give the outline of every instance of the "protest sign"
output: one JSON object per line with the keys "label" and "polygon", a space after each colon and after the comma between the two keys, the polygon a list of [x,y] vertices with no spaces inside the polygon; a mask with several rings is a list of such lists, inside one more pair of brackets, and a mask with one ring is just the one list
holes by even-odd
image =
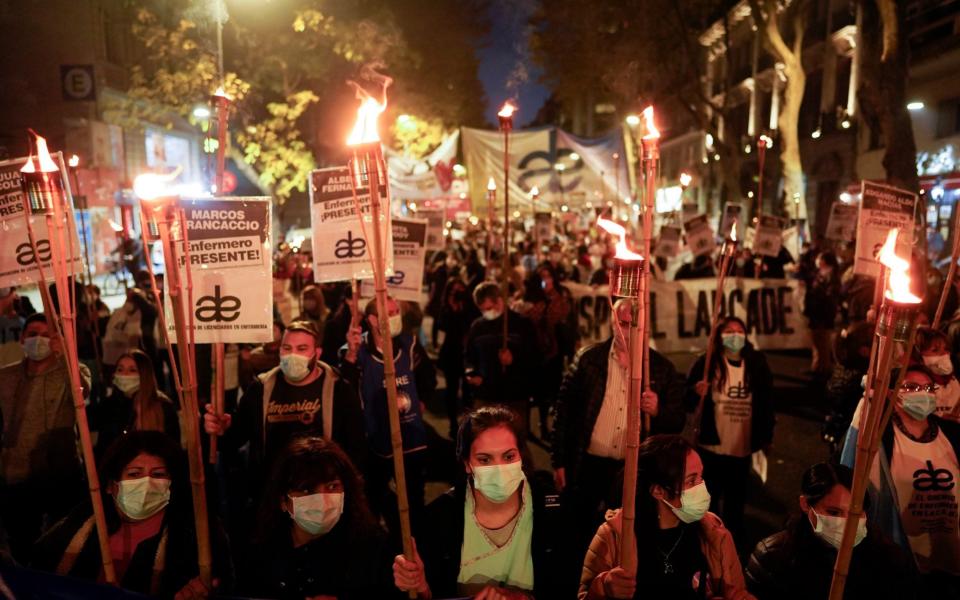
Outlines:
{"label": "protest sign", "polygon": [[[808,324],[802,313],[805,288],[801,281],[789,279],[728,278],[725,283],[720,312],[725,315],[729,309],[746,323],[749,340],[760,350],[808,348],[810,343]],[[716,282],[714,278],[676,281],[652,281],[650,307],[651,340],[654,348],[663,353],[696,352],[705,350],[710,331]],[[610,334],[610,309],[607,286],[594,287],[570,282],[563,282],[574,296],[581,342],[586,344],[604,341]]]}
{"label": "protest sign", "polygon": [[879,275],[878,253],[885,242],[890,229],[899,228],[901,233],[897,241],[897,255],[902,256],[910,256],[913,236],[914,217],[917,195],[904,190],[865,181],[862,182],[861,201],[858,217],[854,273],[875,277]]}
{"label": "protest sign", "polygon": [[692,252],[696,256],[712,253],[716,246],[715,234],[709,224],[707,214],[702,214],[684,222],[683,226],[685,233],[686,244]]}
{"label": "protest sign", "polygon": [[856,205],[839,202],[834,202],[831,207],[827,228],[825,234],[825,238],[829,240],[840,241],[853,241],[856,237],[857,228],[858,208]]}
{"label": "protest sign", "polygon": [[419,210],[416,214],[417,218],[425,219],[427,224],[426,229],[426,249],[431,250],[436,250],[443,249],[444,245],[444,238],[443,231],[445,227],[444,211],[441,209],[431,209],[429,210]]}
{"label": "protest sign", "polygon": [[784,220],[778,217],[767,215],[760,215],[759,222],[754,237],[752,248],[754,254],[772,257],[778,256],[783,242],[783,237]]}
{"label": "protest sign", "polygon": [[665,258],[671,258],[676,256],[679,252],[681,240],[681,231],[680,227],[665,225],[661,227],[658,242],[653,255]]}
{"label": "protest sign", "polygon": [[[227,198],[183,199],[177,201],[186,219],[192,289],[194,335],[196,343],[239,343],[268,342],[273,340],[273,311],[270,201],[270,197],[232,197]],[[171,303],[166,301],[165,309],[168,331],[172,340],[176,339]],[[178,266],[181,270],[181,280],[186,286],[185,255],[181,255]],[[170,298],[168,289],[164,298]]]}
{"label": "protest sign", "polygon": [[[396,299],[417,302],[423,302],[423,288],[426,232],[429,224],[424,220],[394,218],[392,223],[393,237],[393,253],[394,273],[386,279],[389,296]],[[364,280],[362,284],[361,295],[367,297],[374,297],[374,280]]]}
{"label": "protest sign", "polygon": [[550,212],[536,212],[534,218],[535,238],[542,243],[550,241],[553,235],[553,231],[552,216]]}
{"label": "protest sign", "polygon": [[[23,157],[0,162],[0,287],[20,286],[39,282],[40,277],[24,214],[25,208],[20,179],[20,170],[29,159]],[[74,259],[72,263],[72,274],[81,273],[83,269],[81,249],[73,216],[72,204],[69,194],[69,180],[63,162],[62,153],[51,154],[53,159],[59,168],[65,188],[68,192],[67,203],[70,208],[66,226]],[[52,281],[54,277],[50,242],[45,215],[30,216],[42,269],[46,279]],[[63,248],[69,257],[71,249]]]}
{"label": "protest sign", "polygon": [[743,204],[734,202],[730,202],[725,205],[719,229],[719,234],[726,239],[730,236],[731,226],[735,221],[737,224],[737,233],[738,239],[743,239],[746,213],[745,214]]}
{"label": "protest sign", "polygon": [[[345,166],[316,170],[311,173],[310,197],[313,240],[314,280],[320,282],[373,278],[373,272],[368,252],[372,252],[365,234],[375,223],[372,217],[369,190],[358,187],[355,200],[349,168]],[[381,238],[384,242],[383,254],[386,258],[386,272],[389,276],[393,270],[392,231],[390,224],[389,200],[385,189],[382,185],[380,189],[381,205],[380,225],[384,234]],[[357,213],[358,204],[364,218],[362,226]]]}

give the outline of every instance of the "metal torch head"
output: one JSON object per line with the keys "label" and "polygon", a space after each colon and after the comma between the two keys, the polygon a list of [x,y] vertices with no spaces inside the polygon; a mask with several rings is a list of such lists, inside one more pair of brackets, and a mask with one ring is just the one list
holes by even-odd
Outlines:
{"label": "metal torch head", "polygon": [[908,341],[912,332],[917,325],[920,304],[914,303],[901,303],[885,298],[881,306],[877,320],[876,335],[880,337],[885,337],[897,342],[903,343]]}
{"label": "metal torch head", "polygon": [[643,275],[644,265],[644,260],[640,259],[632,259],[614,258],[612,266],[609,274],[611,295],[618,297],[638,298],[640,294],[640,286]]}
{"label": "metal torch head", "polygon": [[31,215],[40,215],[53,214],[55,204],[65,193],[61,174],[58,170],[53,172],[21,172],[21,187],[27,199]]}

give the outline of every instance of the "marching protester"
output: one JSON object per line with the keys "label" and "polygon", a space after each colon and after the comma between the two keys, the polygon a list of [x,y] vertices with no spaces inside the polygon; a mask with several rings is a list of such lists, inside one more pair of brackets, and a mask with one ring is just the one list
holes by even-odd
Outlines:
{"label": "marching protester", "polygon": [[[117,438],[101,459],[99,469],[113,561],[118,581],[122,588],[154,596],[184,598],[206,598],[214,591],[204,586],[198,574],[197,543],[184,454],[177,444],[166,435],[157,431],[134,431]],[[61,575],[96,581],[103,581],[103,565],[89,501],[85,501],[40,538],[33,550],[32,566]],[[233,580],[233,570],[228,543],[215,518],[211,520],[210,530],[213,582],[214,588],[230,590]]]}
{"label": "marching protester", "polygon": [[[465,343],[465,377],[475,403],[482,405],[502,403],[507,405],[520,415],[524,423],[528,423],[529,403],[535,384],[535,358],[539,350],[536,343],[536,333],[530,320],[505,306],[500,287],[496,283],[488,281],[477,287],[473,293],[474,301],[482,316],[469,327]],[[504,349],[503,319],[507,319],[508,335]]]}
{"label": "marching protester", "polygon": [[311,323],[321,339],[323,339],[324,329],[325,323],[330,313],[325,303],[324,295],[319,285],[313,284],[307,284],[300,293],[300,305],[302,312],[293,320],[297,321],[305,321]]}
{"label": "marching protester", "polygon": [[387,546],[385,533],[374,518],[366,502],[361,476],[344,452],[335,443],[318,436],[298,436],[291,439],[277,457],[261,500],[255,535],[248,562],[238,577],[238,592],[257,598],[301,599],[319,597],[330,597],[346,600],[398,596],[392,581],[391,565],[392,555]]}
{"label": "marching protester", "polygon": [[636,543],[637,573],[629,573],[619,566],[621,560],[619,539],[623,524],[622,509],[611,511],[597,531],[584,560],[579,590],[580,600],[639,597],[690,599],[707,597],[734,600],[746,600],[754,598],[747,590],[733,538],[719,518],[708,510],[712,496],[704,479],[704,466],[696,450],[682,436],[665,434],[648,437],[640,446],[637,479],[636,522]]}
{"label": "marching protester", "polygon": [[[0,413],[2,417],[2,449],[0,453],[0,508],[13,557],[24,560],[26,551],[39,535],[44,522],[55,522],[74,506],[83,493],[84,481],[78,456],[74,429],[76,422],[68,370],[60,343],[43,313],[37,313],[26,318],[20,338],[24,357],[21,361],[0,369]],[[84,389],[89,389],[90,375],[85,366],[79,365]]]}
{"label": "marching protester", "polygon": [[931,378],[936,385],[935,393],[937,400],[937,406],[935,414],[939,418],[954,421],[960,421],[960,411],[957,406],[960,401],[960,383],[955,374],[948,347],[948,340],[946,335],[940,331],[925,327],[921,327],[917,329],[914,351],[914,361],[919,364],[923,364],[928,370]]}
{"label": "marching protester", "polygon": [[830,252],[822,252],[817,259],[817,272],[811,274],[807,282],[803,314],[808,320],[813,342],[812,346],[813,358],[811,368],[816,377],[824,379],[830,376],[833,365],[832,351],[833,345],[833,337],[838,309],[840,287],[840,274],[836,256]]}
{"label": "marching protester", "polygon": [[16,312],[16,302],[17,298],[16,289],[12,287],[0,288],[0,367],[8,365],[22,360],[23,354],[20,344],[20,337],[25,319]]}
{"label": "marching protester", "polygon": [[165,433],[176,443],[180,443],[180,427],[177,407],[169,397],[158,389],[152,362],[142,350],[133,350],[120,356],[115,369],[110,392],[101,402],[88,408],[88,416],[92,429],[98,432],[96,449],[98,454],[111,445],[117,438],[130,431],[159,431]]}
{"label": "marching protester", "polygon": [[[837,555],[848,516],[853,473],[849,467],[827,463],[819,463],[804,471],[799,502],[800,514],[792,518],[786,529],[762,540],[753,551],[746,568],[746,577],[749,590],[760,600],[802,600],[828,597]],[[862,517],[858,525],[853,553],[845,588],[845,598],[864,598],[897,600],[917,597],[916,578],[907,555],[883,536]]]}
{"label": "marching protester", "polygon": [[470,406],[469,389],[464,380],[464,356],[466,335],[471,325],[480,315],[462,280],[456,277],[451,277],[447,280],[443,294],[443,302],[436,320],[439,331],[444,332],[444,338],[439,350],[437,365],[443,374],[445,383],[445,400],[450,438],[455,439],[458,428],[459,418],[465,407]]}
{"label": "marching protester", "polygon": [[[936,417],[936,386],[926,367],[919,365],[908,366],[901,388],[895,391],[894,410],[888,426],[881,434],[880,449],[870,472],[870,499],[874,507],[869,523],[910,553],[921,576],[919,597],[955,597],[960,591],[960,524],[956,516],[960,511],[960,490],[955,482],[960,476],[960,425]],[[856,457],[859,417],[864,405],[861,401],[851,423],[843,450],[842,463],[852,468]]]}
{"label": "marching protester", "polygon": [[712,491],[711,506],[723,519],[735,536],[741,534],[748,476],[750,471],[752,453],[762,450],[769,454],[772,445],[775,421],[772,373],[762,352],[756,350],[746,338],[746,324],[738,317],[728,316],[721,319],[710,342],[713,347],[710,366],[705,366],[706,357],[702,356],[692,365],[687,377],[687,409],[699,412],[699,421],[693,425],[699,430],[698,449],[704,464],[704,476]]}
{"label": "marching protester", "polygon": [[273,322],[273,340],[253,347],[246,345],[241,346],[239,355],[238,368],[239,388],[244,389],[251,384],[256,376],[279,366],[280,362],[280,347],[285,329],[283,322],[278,319]]}
{"label": "marching protester", "polygon": [[[367,303],[364,312],[369,331],[362,335],[359,327],[352,327],[347,336],[347,346],[342,352],[340,366],[344,377],[359,390],[370,453],[366,471],[368,495],[375,513],[387,517],[393,525],[394,514],[391,507],[389,484],[394,475],[393,454],[383,362],[383,344],[375,299]],[[436,385],[435,368],[417,338],[403,331],[401,308],[396,300],[389,298],[387,304],[389,319],[389,333],[392,338],[397,392],[407,489],[414,522],[419,525],[419,516],[424,503],[426,432],[423,421],[421,398],[431,397]]]}
{"label": "marching protester", "polygon": [[426,517],[431,526],[415,546],[414,560],[408,560],[401,555],[395,557],[393,569],[395,585],[402,591],[415,591],[419,598],[441,598],[469,596],[476,598],[513,600],[562,597],[563,589],[557,587],[556,542],[562,523],[557,517],[555,499],[546,495],[528,474],[530,461],[525,442],[526,433],[520,416],[505,406],[485,406],[465,415],[457,439],[457,457],[467,477],[430,505]]}

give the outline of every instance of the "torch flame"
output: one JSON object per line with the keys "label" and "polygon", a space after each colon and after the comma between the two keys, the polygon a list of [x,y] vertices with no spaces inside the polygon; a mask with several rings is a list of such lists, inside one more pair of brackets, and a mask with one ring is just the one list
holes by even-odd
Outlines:
{"label": "torch flame", "polygon": [[884,295],[888,299],[894,302],[904,304],[918,304],[923,300],[910,292],[910,279],[908,272],[910,264],[908,260],[896,255],[896,241],[899,234],[899,229],[890,229],[887,239],[878,256],[878,260],[889,270],[888,285]]}
{"label": "torch flame", "polygon": [[[59,170],[56,164],[53,160],[49,152],[45,138],[35,134],[36,140],[37,155],[40,171],[44,173],[55,172]],[[33,173],[37,171],[33,161],[32,153],[26,164],[22,167],[21,172],[28,173]]]}
{"label": "torch flame", "polygon": [[223,86],[221,84],[214,93],[213,96],[223,98],[227,100],[232,100],[231,96],[227,94]]}
{"label": "torch flame", "polygon": [[135,178],[133,188],[136,196],[142,200],[153,200],[160,197],[174,193],[168,184],[177,178],[183,168],[178,166],[175,170],[167,174],[145,173],[140,175]]}
{"label": "torch flame", "polygon": [[488,191],[496,191],[497,188],[496,184],[495,179],[491,176],[488,181],[487,188]]}
{"label": "torch flame", "polygon": [[660,134],[654,122],[654,108],[652,105],[645,108],[642,113],[643,115],[646,133],[642,139],[647,140],[652,140],[659,139]]}
{"label": "torch flame", "polygon": [[685,187],[689,186],[692,181],[692,176],[688,173],[684,172],[679,175],[680,184]]}
{"label": "torch flame", "polygon": [[736,220],[734,220],[731,225],[730,234],[730,240],[735,243],[738,241],[737,234],[737,225]]}
{"label": "torch flame", "polygon": [[71,168],[75,168],[79,166],[80,160],[79,156],[75,154],[70,157],[68,164]]}
{"label": "torch flame", "polygon": [[351,80],[347,83],[355,88],[356,98],[361,101],[354,127],[346,142],[348,146],[379,142],[380,138],[377,129],[377,121],[379,116],[387,108],[387,89],[392,82],[392,78],[376,72],[377,64],[365,66],[361,72],[361,77],[379,82],[382,87],[380,100],[375,99],[363,86]]}
{"label": "torch flame", "polygon": [[510,101],[506,101],[498,113],[498,117],[507,118],[512,118],[513,114],[517,109]]}
{"label": "torch flame", "polygon": [[610,234],[620,236],[616,246],[615,258],[627,260],[643,260],[642,255],[635,253],[628,248],[626,242],[626,231],[623,226],[613,221],[601,217],[597,219],[597,225]]}
{"label": "torch flame", "polygon": [[530,195],[534,197],[536,197],[540,195],[540,191],[538,186],[534,185],[531,189],[530,191]]}

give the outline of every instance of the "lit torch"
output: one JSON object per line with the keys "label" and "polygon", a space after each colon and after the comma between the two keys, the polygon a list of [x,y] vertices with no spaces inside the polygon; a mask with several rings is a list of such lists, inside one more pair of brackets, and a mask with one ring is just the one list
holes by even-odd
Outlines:
{"label": "lit torch", "polygon": [[[21,185],[24,197],[24,213],[29,241],[39,274],[39,286],[48,324],[65,357],[84,466],[86,474],[105,580],[113,585],[117,583],[104,510],[83,393],[77,346],[74,285],[71,277],[75,262],[73,239],[68,232],[68,225],[75,228],[72,219],[73,209],[71,200],[64,186],[64,174],[49,154],[45,138],[36,135],[37,158],[31,155],[21,170]],[[47,277],[31,221],[34,216],[44,216],[50,250],[51,278]],[[50,279],[54,281],[58,298],[59,320],[47,283]]]}
{"label": "lit torch", "polygon": [[497,186],[494,177],[492,176],[488,179],[487,190],[488,214],[487,232],[486,259],[489,266],[490,256],[492,254],[493,242],[493,226],[495,218],[495,210]]}
{"label": "lit torch", "polygon": [[[189,253],[189,243],[185,214],[178,204],[179,197],[168,185],[180,173],[178,169],[169,175],[144,174],[137,177],[134,183],[135,194],[140,198],[143,223],[144,246],[149,247],[150,242],[161,241],[164,259],[167,294],[173,315],[177,350],[180,358],[177,387],[184,416],[188,462],[191,484],[198,552],[198,567],[200,579],[208,589],[212,589],[211,558],[204,468],[199,430],[199,409],[197,395],[191,264]],[[152,278],[155,300],[160,298],[148,256],[147,264]],[[166,324],[161,320],[162,331],[168,336]],[[159,314],[163,315],[163,305],[158,305]],[[167,336],[168,351],[172,351],[170,341]]]}
{"label": "lit torch", "polygon": [[[653,220],[656,186],[659,164],[659,142],[660,134],[654,122],[654,109],[652,105],[645,108],[642,113],[644,120],[645,133],[642,138],[643,155],[646,189],[644,200],[643,225],[643,256],[651,257],[651,246],[653,231]],[[649,393],[650,389],[649,344],[651,327],[645,325],[642,342],[643,356],[643,375],[644,391]],[[650,314],[650,292],[651,286],[649,280],[652,268],[647,268],[643,275],[645,279],[643,305],[648,319]],[[644,430],[649,433],[649,425]]]}
{"label": "lit torch", "polygon": [[500,128],[503,134],[504,193],[504,219],[502,269],[502,289],[504,310],[501,351],[506,351],[508,338],[509,289],[510,281],[509,275],[511,268],[509,246],[511,235],[509,205],[509,137],[513,127],[513,115],[517,108],[507,100],[498,113]]}
{"label": "lit torch", "polygon": [[[389,328],[389,315],[387,302],[386,261],[380,220],[389,226],[388,212],[389,202],[389,187],[386,180],[387,173],[377,128],[377,118],[386,108],[386,91],[392,80],[388,77],[377,75],[382,83],[382,100],[376,100],[359,85],[351,81],[360,102],[356,122],[347,142],[353,153],[353,159],[350,164],[357,214],[367,239],[363,213],[356,198],[361,190],[368,189],[370,197],[370,213],[372,217],[372,254],[368,254],[374,275],[375,296],[379,327],[383,346],[384,382],[387,394],[388,412],[398,507],[404,555],[408,560],[413,560],[413,552],[409,518],[409,508],[403,457],[403,449],[398,408],[393,343]],[[388,194],[384,201],[387,211],[381,209],[381,184]]]}
{"label": "lit torch", "polygon": [[[866,380],[866,395],[862,402],[850,503],[842,540],[838,551],[829,598],[833,600],[842,600],[858,524],[863,515],[863,501],[870,473],[883,433],[888,426],[913,348],[916,334],[917,319],[922,299],[910,292],[909,260],[898,256],[895,251],[898,230],[893,229],[878,258],[886,269],[887,276],[883,280],[885,289],[878,316]],[[899,370],[894,386],[890,387],[891,372],[895,369]],[[894,350],[899,346],[900,350],[895,359]]]}
{"label": "lit torch", "polygon": [[[626,230],[621,224],[599,217],[596,224],[612,235],[618,236],[615,255],[609,277],[611,296],[629,299],[631,314],[628,348],[629,359],[628,366],[630,384],[629,390],[624,462],[624,479],[622,492],[623,522],[620,544],[620,566],[631,574],[636,574],[637,558],[634,527],[638,455],[639,447],[642,436],[641,423],[644,430],[649,431],[649,415],[641,415],[641,378],[643,374],[643,350],[641,346],[645,335],[647,316],[647,306],[641,301],[646,295],[645,258],[629,249],[626,242]],[[612,319],[618,327],[618,321],[614,309]]]}

